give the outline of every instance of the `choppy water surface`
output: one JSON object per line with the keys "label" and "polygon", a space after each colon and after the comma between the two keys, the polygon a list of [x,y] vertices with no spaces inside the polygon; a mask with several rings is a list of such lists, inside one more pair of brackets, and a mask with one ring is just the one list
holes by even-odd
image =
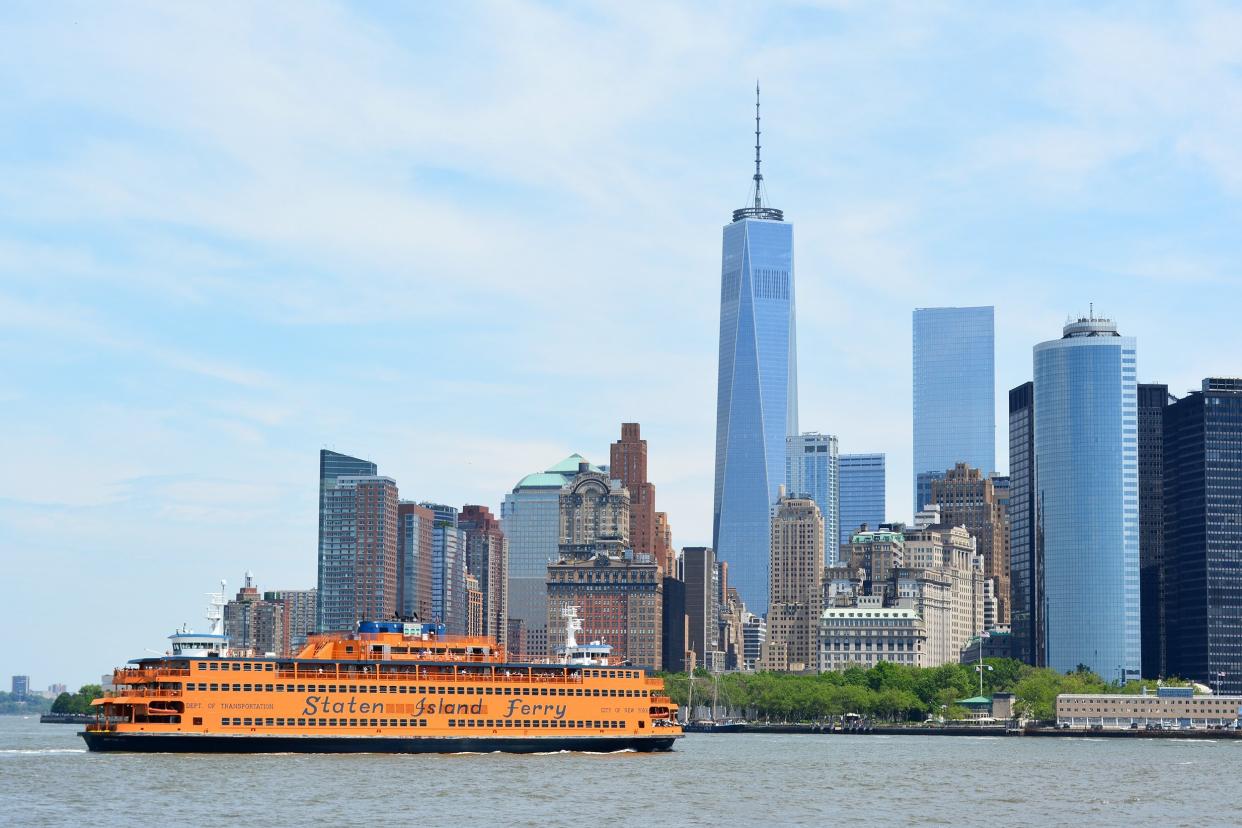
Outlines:
{"label": "choppy water surface", "polygon": [[614,825],[944,825],[948,826],[1091,825],[1232,826],[1242,824],[1242,742],[1215,741],[776,735],[689,735],[669,754],[380,756],[284,755],[272,756],[89,754],[71,725],[40,725],[35,718],[0,717],[0,823],[20,825],[306,825],[567,825],[604,828]]}

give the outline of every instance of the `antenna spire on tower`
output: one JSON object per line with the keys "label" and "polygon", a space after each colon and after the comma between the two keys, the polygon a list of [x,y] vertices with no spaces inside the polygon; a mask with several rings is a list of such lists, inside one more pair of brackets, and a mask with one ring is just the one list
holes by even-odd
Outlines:
{"label": "antenna spire on tower", "polygon": [[763,176],[761,170],[761,128],[760,105],[760,85],[756,79],[755,122],[755,169],[753,177],[753,201],[745,207],[733,211],[733,222],[748,218],[779,221],[783,221],[783,212],[777,209],[764,206],[764,193]]}
{"label": "antenna spire on tower", "polygon": [[754,176],[755,190],[754,206],[758,208],[762,207],[762,188],[761,157],[760,153],[761,147],[760,137],[761,133],[760,124],[760,87],[757,79],[756,83],[755,146],[755,172]]}

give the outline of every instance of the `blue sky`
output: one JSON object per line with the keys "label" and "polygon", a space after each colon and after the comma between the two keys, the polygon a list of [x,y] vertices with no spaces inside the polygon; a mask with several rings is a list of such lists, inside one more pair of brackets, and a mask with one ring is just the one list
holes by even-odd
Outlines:
{"label": "blue sky", "polygon": [[720,228],[748,194],[753,81],[764,84],[766,189],[795,227],[802,427],[838,434],[843,451],[887,451],[891,516],[910,513],[910,312],[917,306],[995,304],[997,327],[998,462],[1006,462],[1006,389],[1030,378],[1031,348],[1092,302],[1138,339],[1140,377],[1184,392],[1208,374],[1242,374],[1237,322],[1242,280],[1242,11],[1219,4],[770,3],[681,5],[488,3],[400,5],[295,4],[4,4],[0,18],[0,340],[0,626],[0,674],[79,683],[153,647],[179,622],[201,623],[202,593],[251,569],[264,589],[314,585],[317,451],[324,446],[376,460],[410,498],[496,506],[518,478],[578,451],[601,463],[623,420],[642,422],[660,507],[669,511],[677,545],[710,543]]}

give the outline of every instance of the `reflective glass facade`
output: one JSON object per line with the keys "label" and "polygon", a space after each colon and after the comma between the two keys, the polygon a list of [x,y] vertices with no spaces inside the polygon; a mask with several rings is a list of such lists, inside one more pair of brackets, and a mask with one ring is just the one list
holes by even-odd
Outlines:
{"label": "reflective glass facade", "polygon": [[1205,379],[1203,388],[1169,405],[1164,412],[1164,540],[1163,553],[1167,673],[1197,680],[1226,693],[1242,693],[1242,379]]}
{"label": "reflective glass facade", "polygon": [[886,485],[885,454],[881,453],[866,454],[841,454],[838,459],[839,481],[839,543],[826,558],[840,560],[840,545],[849,543],[851,534],[864,523],[873,530],[886,521]]}
{"label": "reflective glass facade", "polygon": [[1170,400],[1167,384],[1138,384],[1138,428],[1140,567],[1140,589],[1142,613],[1142,665],[1148,677],[1166,675],[1163,613],[1166,601],[1162,582],[1163,528],[1163,431],[1164,411]]}
{"label": "reflective glass facade", "polygon": [[785,478],[785,444],[787,435],[797,434],[797,404],[795,303],[792,225],[779,220],[742,217],[723,228],[716,455],[713,524],[714,547],[720,559],[729,562],[731,577],[748,609],[762,614],[767,606],[770,538],[770,509]]}
{"label": "reflective glass facade", "polygon": [[1008,513],[1010,533],[1010,620],[1013,657],[1031,665],[1043,666],[1045,658],[1043,633],[1044,609],[1041,535],[1038,528],[1034,457],[1034,383],[1028,382],[1009,391],[1009,480]]}
{"label": "reflective glass facade", "polygon": [[1108,680],[1141,677],[1141,636],[1140,625],[1136,346],[1134,338],[1118,336],[1115,325],[1107,320],[1083,319],[1067,324],[1063,338],[1041,343],[1034,348],[1034,440],[1037,490],[1043,536],[1047,666],[1063,672],[1084,664]]}
{"label": "reflective glass facade", "polygon": [[825,554],[829,560],[835,560],[839,533],[838,441],[835,436],[810,432],[787,438],[786,465],[786,485],[788,494],[792,497],[808,497],[816,502],[825,523]]}
{"label": "reflective glass facade", "polygon": [[913,314],[913,431],[914,511],[919,511],[930,501],[931,481],[961,461],[987,475],[995,470],[994,310],[988,307],[917,308]]}

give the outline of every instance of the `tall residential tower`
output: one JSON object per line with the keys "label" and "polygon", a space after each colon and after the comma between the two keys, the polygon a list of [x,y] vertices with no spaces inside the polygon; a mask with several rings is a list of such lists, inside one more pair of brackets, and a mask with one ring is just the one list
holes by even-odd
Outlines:
{"label": "tall residential tower", "polygon": [[754,612],[762,614],[768,605],[770,513],[784,479],[786,437],[798,433],[793,229],[779,209],[765,205],[763,177],[761,173],[758,92],[756,88],[755,166],[751,204],[733,212],[732,222],[723,229],[715,478],[713,520],[713,545],[720,559],[730,562],[732,577],[745,603]]}

